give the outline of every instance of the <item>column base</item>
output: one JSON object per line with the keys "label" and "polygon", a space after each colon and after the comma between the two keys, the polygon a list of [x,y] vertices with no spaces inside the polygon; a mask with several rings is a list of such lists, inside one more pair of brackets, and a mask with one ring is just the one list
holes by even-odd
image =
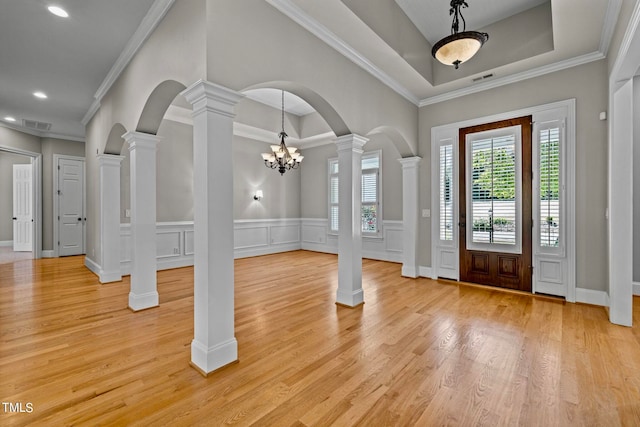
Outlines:
{"label": "column base", "polygon": [[364,293],[362,289],[352,292],[348,292],[342,291],[338,289],[336,297],[336,304],[339,305],[353,308],[358,306],[364,304]]}
{"label": "column base", "polygon": [[229,340],[209,348],[194,339],[191,344],[191,366],[205,376],[228,365],[238,361],[237,340],[233,338]]}
{"label": "column base", "polygon": [[151,292],[146,294],[139,294],[129,293],[129,308],[133,311],[138,311],[159,306],[159,296],[157,292]]}
{"label": "column base", "polygon": [[122,281],[122,276],[120,271],[115,271],[111,272],[101,271],[99,275],[99,279],[100,283],[106,283],[117,282]]}
{"label": "column base", "polygon": [[407,266],[403,265],[402,268],[401,272],[401,276],[405,277],[414,278],[418,278],[419,276],[418,268],[414,266]]}

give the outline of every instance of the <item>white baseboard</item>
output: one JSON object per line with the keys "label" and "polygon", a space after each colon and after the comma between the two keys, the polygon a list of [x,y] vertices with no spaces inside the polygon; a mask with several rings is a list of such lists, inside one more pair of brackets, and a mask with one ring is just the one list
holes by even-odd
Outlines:
{"label": "white baseboard", "polygon": [[419,276],[421,277],[432,278],[432,271],[431,267],[419,266]]}
{"label": "white baseboard", "polygon": [[0,241],[0,247],[12,247],[13,245],[13,240],[7,240],[3,241]]}
{"label": "white baseboard", "polygon": [[267,247],[258,248],[238,249],[234,249],[234,259],[238,259],[257,256],[286,252],[298,250],[302,249],[301,245],[298,241],[294,243],[282,244],[274,244]]}
{"label": "white baseboard", "polygon": [[97,276],[99,277],[102,269],[101,268],[98,264],[87,256],[85,256],[85,258],[84,265]]}
{"label": "white baseboard", "polygon": [[605,291],[601,291],[593,290],[582,288],[576,288],[576,302],[589,304],[608,307],[609,305],[609,295]]}
{"label": "white baseboard", "polygon": [[636,296],[640,296],[640,282],[633,282],[633,295]]}
{"label": "white baseboard", "polygon": [[42,258],[53,258],[55,257],[54,250],[43,250],[42,253]]}

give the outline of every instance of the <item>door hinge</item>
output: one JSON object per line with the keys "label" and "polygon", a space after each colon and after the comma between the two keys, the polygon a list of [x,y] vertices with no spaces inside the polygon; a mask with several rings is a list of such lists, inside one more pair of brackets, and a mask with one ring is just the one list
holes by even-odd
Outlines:
{"label": "door hinge", "polygon": [[58,164],[57,169],[60,170],[60,165],[59,166]]}
{"label": "door hinge", "polygon": [[57,194],[60,195],[61,195],[61,190],[57,190]]}
{"label": "door hinge", "polygon": [[57,242],[58,246],[60,246],[60,241]]}
{"label": "door hinge", "polygon": [[57,217],[58,221],[60,220],[60,216]]}

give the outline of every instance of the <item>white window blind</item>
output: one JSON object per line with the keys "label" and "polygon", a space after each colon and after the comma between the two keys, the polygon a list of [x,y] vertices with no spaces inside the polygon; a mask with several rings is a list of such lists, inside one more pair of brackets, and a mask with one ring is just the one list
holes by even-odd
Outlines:
{"label": "white window blind", "polygon": [[[361,214],[362,233],[365,235],[376,235],[380,230],[379,224],[380,210],[380,162],[381,154],[378,150],[377,152],[363,154],[361,166],[362,170],[361,187],[362,185]],[[331,232],[337,232],[339,228],[338,185],[339,183],[338,172],[338,159],[330,159],[329,164],[329,223]]]}
{"label": "white window blind", "polygon": [[442,145],[440,148],[440,174],[439,185],[440,207],[440,240],[449,241],[453,240],[453,218],[454,214],[453,209],[453,145]]}
{"label": "white window blind", "polygon": [[471,211],[472,243],[484,243],[506,245],[516,245],[516,210],[517,206],[516,195],[517,191],[516,180],[516,141],[514,133],[502,136],[476,140],[472,142],[471,152],[472,158],[471,183],[471,205],[467,209]]}
{"label": "white window blind", "polygon": [[560,178],[560,127],[551,128],[540,130],[539,135],[539,193],[540,197],[539,238],[541,247],[558,247],[560,239],[561,215],[560,208],[560,191],[561,187]]}
{"label": "white window blind", "polygon": [[329,182],[329,226],[331,232],[337,232],[338,230],[339,219],[338,212],[339,199],[338,162],[336,158],[329,161],[329,175],[330,173]]}

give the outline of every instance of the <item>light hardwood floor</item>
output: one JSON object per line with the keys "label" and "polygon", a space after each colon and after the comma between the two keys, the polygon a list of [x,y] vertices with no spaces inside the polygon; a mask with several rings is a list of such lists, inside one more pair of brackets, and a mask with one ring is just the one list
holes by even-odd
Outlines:
{"label": "light hardwood floor", "polygon": [[[83,267],[83,257],[23,261],[0,265],[0,398],[3,402],[32,404],[32,413],[13,413],[0,406],[0,426],[27,425],[262,425],[266,426],[357,425],[367,426],[500,425],[560,426],[575,425],[640,425],[640,327],[626,328],[610,324],[603,308],[448,282],[401,278],[399,264],[363,260],[365,305],[355,309],[336,306],[337,260],[335,255],[299,252],[236,260],[236,337],[239,343],[239,362],[205,378],[189,366],[193,321],[192,268],[159,272],[160,307],[136,313],[127,310],[128,282],[100,285],[95,276]],[[635,299],[634,324],[640,322],[640,301]]]}

